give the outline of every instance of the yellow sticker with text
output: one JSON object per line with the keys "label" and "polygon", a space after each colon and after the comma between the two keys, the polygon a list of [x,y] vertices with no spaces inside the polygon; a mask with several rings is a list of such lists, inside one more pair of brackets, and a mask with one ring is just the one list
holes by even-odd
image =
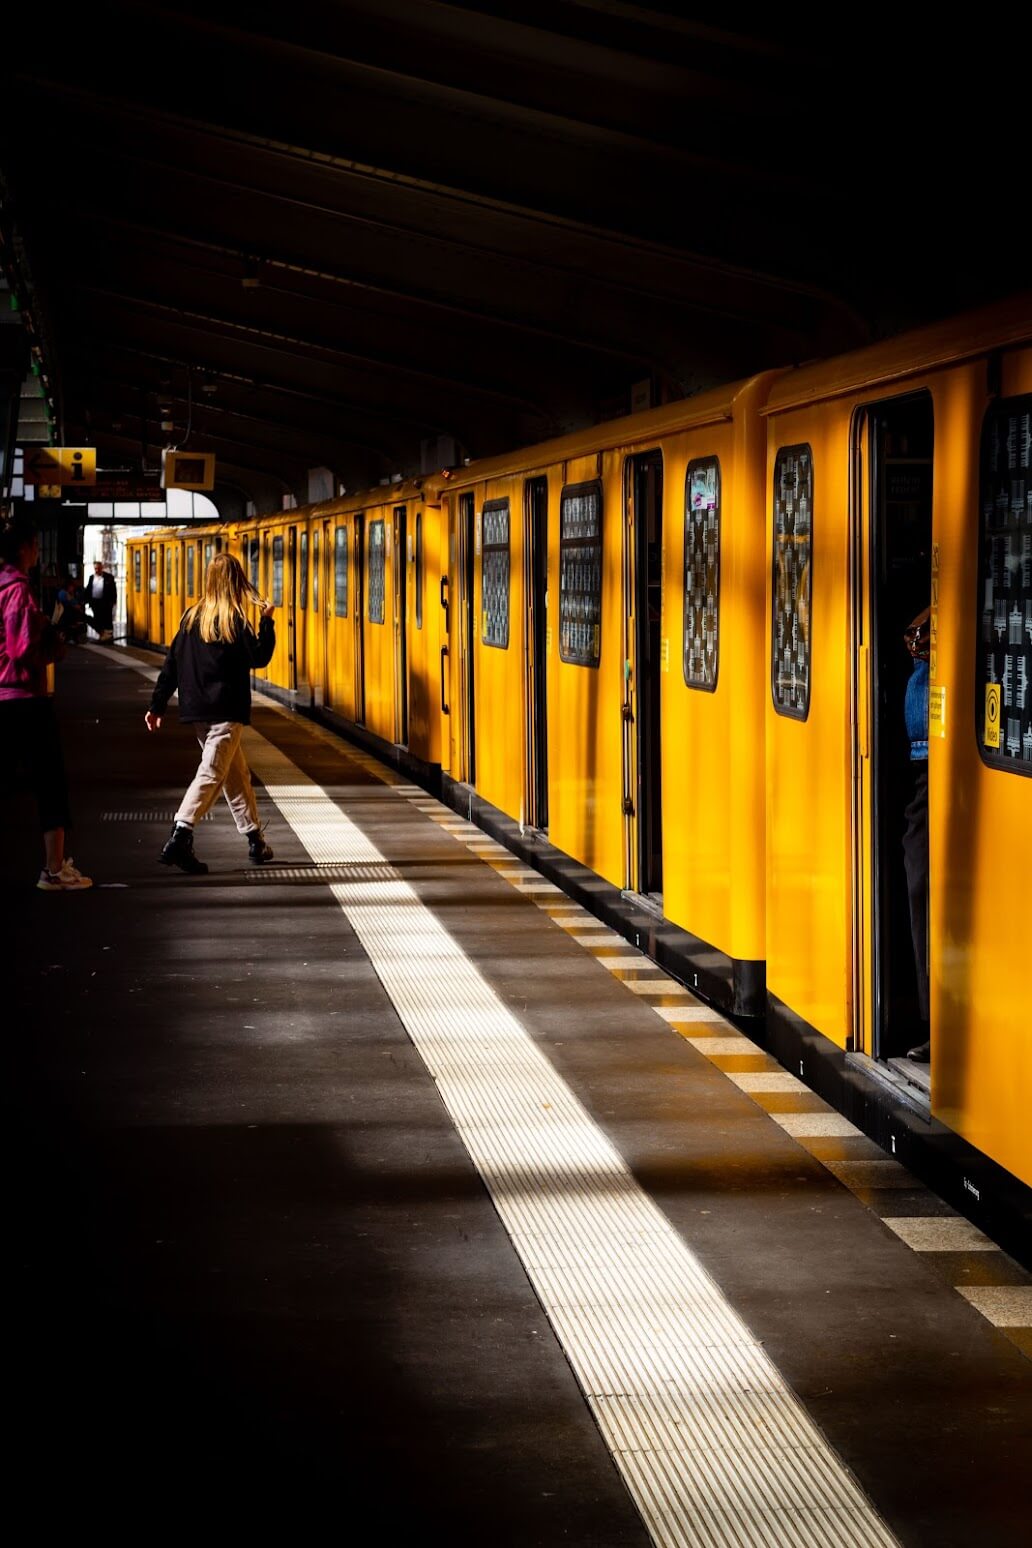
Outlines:
{"label": "yellow sticker with text", "polygon": [[998,749],[1000,745],[1000,724],[1001,686],[997,684],[987,684],[985,691],[985,711],[983,740],[986,748]]}
{"label": "yellow sticker with text", "polygon": [[661,638],[660,658],[661,670],[664,672],[669,672],[670,666],[670,643],[669,638]]}
{"label": "yellow sticker with text", "polygon": [[945,686],[934,686],[929,688],[929,737],[945,738],[946,733],[946,691]]}

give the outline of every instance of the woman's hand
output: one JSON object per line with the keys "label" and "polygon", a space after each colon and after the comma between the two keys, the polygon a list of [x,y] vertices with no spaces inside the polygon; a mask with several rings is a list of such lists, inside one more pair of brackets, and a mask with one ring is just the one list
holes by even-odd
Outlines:
{"label": "woman's hand", "polygon": [[149,709],[145,714],[144,718],[148,732],[152,732],[158,730],[162,723],[162,716],[153,714]]}
{"label": "woman's hand", "polygon": [[265,619],[267,618],[271,619],[275,610],[274,605],[270,603],[261,609],[260,614],[261,618]]}

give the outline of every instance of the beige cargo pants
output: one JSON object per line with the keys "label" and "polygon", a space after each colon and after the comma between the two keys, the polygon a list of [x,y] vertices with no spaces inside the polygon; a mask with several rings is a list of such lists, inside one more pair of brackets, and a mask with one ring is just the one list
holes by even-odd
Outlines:
{"label": "beige cargo pants", "polygon": [[180,805],[175,820],[192,826],[204,816],[217,799],[220,791],[224,794],[239,832],[245,834],[260,827],[258,810],[248,767],[241,746],[243,726],[239,723],[227,722],[210,724],[199,722],[193,726],[203,753],[197,772]]}

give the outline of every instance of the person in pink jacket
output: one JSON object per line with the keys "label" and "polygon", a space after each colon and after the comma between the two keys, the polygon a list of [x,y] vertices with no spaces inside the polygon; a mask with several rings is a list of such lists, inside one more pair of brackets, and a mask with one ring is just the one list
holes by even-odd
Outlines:
{"label": "person in pink jacket", "polygon": [[46,665],[63,653],[63,640],[33,599],[28,573],[38,560],[38,538],[34,527],[25,515],[19,514],[0,519],[0,737],[6,761],[26,771],[36,798],[44,846],[44,864],[36,886],[46,892],[85,890],[92,885],[91,879],[79,873],[65,852],[65,836],[70,820],[63,754],[56,720],[46,685]]}

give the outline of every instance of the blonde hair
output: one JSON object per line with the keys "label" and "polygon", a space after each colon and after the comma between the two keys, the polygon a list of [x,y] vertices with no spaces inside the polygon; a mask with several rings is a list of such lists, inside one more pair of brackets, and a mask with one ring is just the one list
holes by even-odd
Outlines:
{"label": "blonde hair", "polygon": [[196,628],[205,643],[230,643],[239,637],[247,623],[247,608],[249,604],[266,607],[266,601],[247,578],[239,561],[228,553],[218,553],[209,563],[205,578],[205,586],[203,598],[184,614],[183,627],[187,630]]}

